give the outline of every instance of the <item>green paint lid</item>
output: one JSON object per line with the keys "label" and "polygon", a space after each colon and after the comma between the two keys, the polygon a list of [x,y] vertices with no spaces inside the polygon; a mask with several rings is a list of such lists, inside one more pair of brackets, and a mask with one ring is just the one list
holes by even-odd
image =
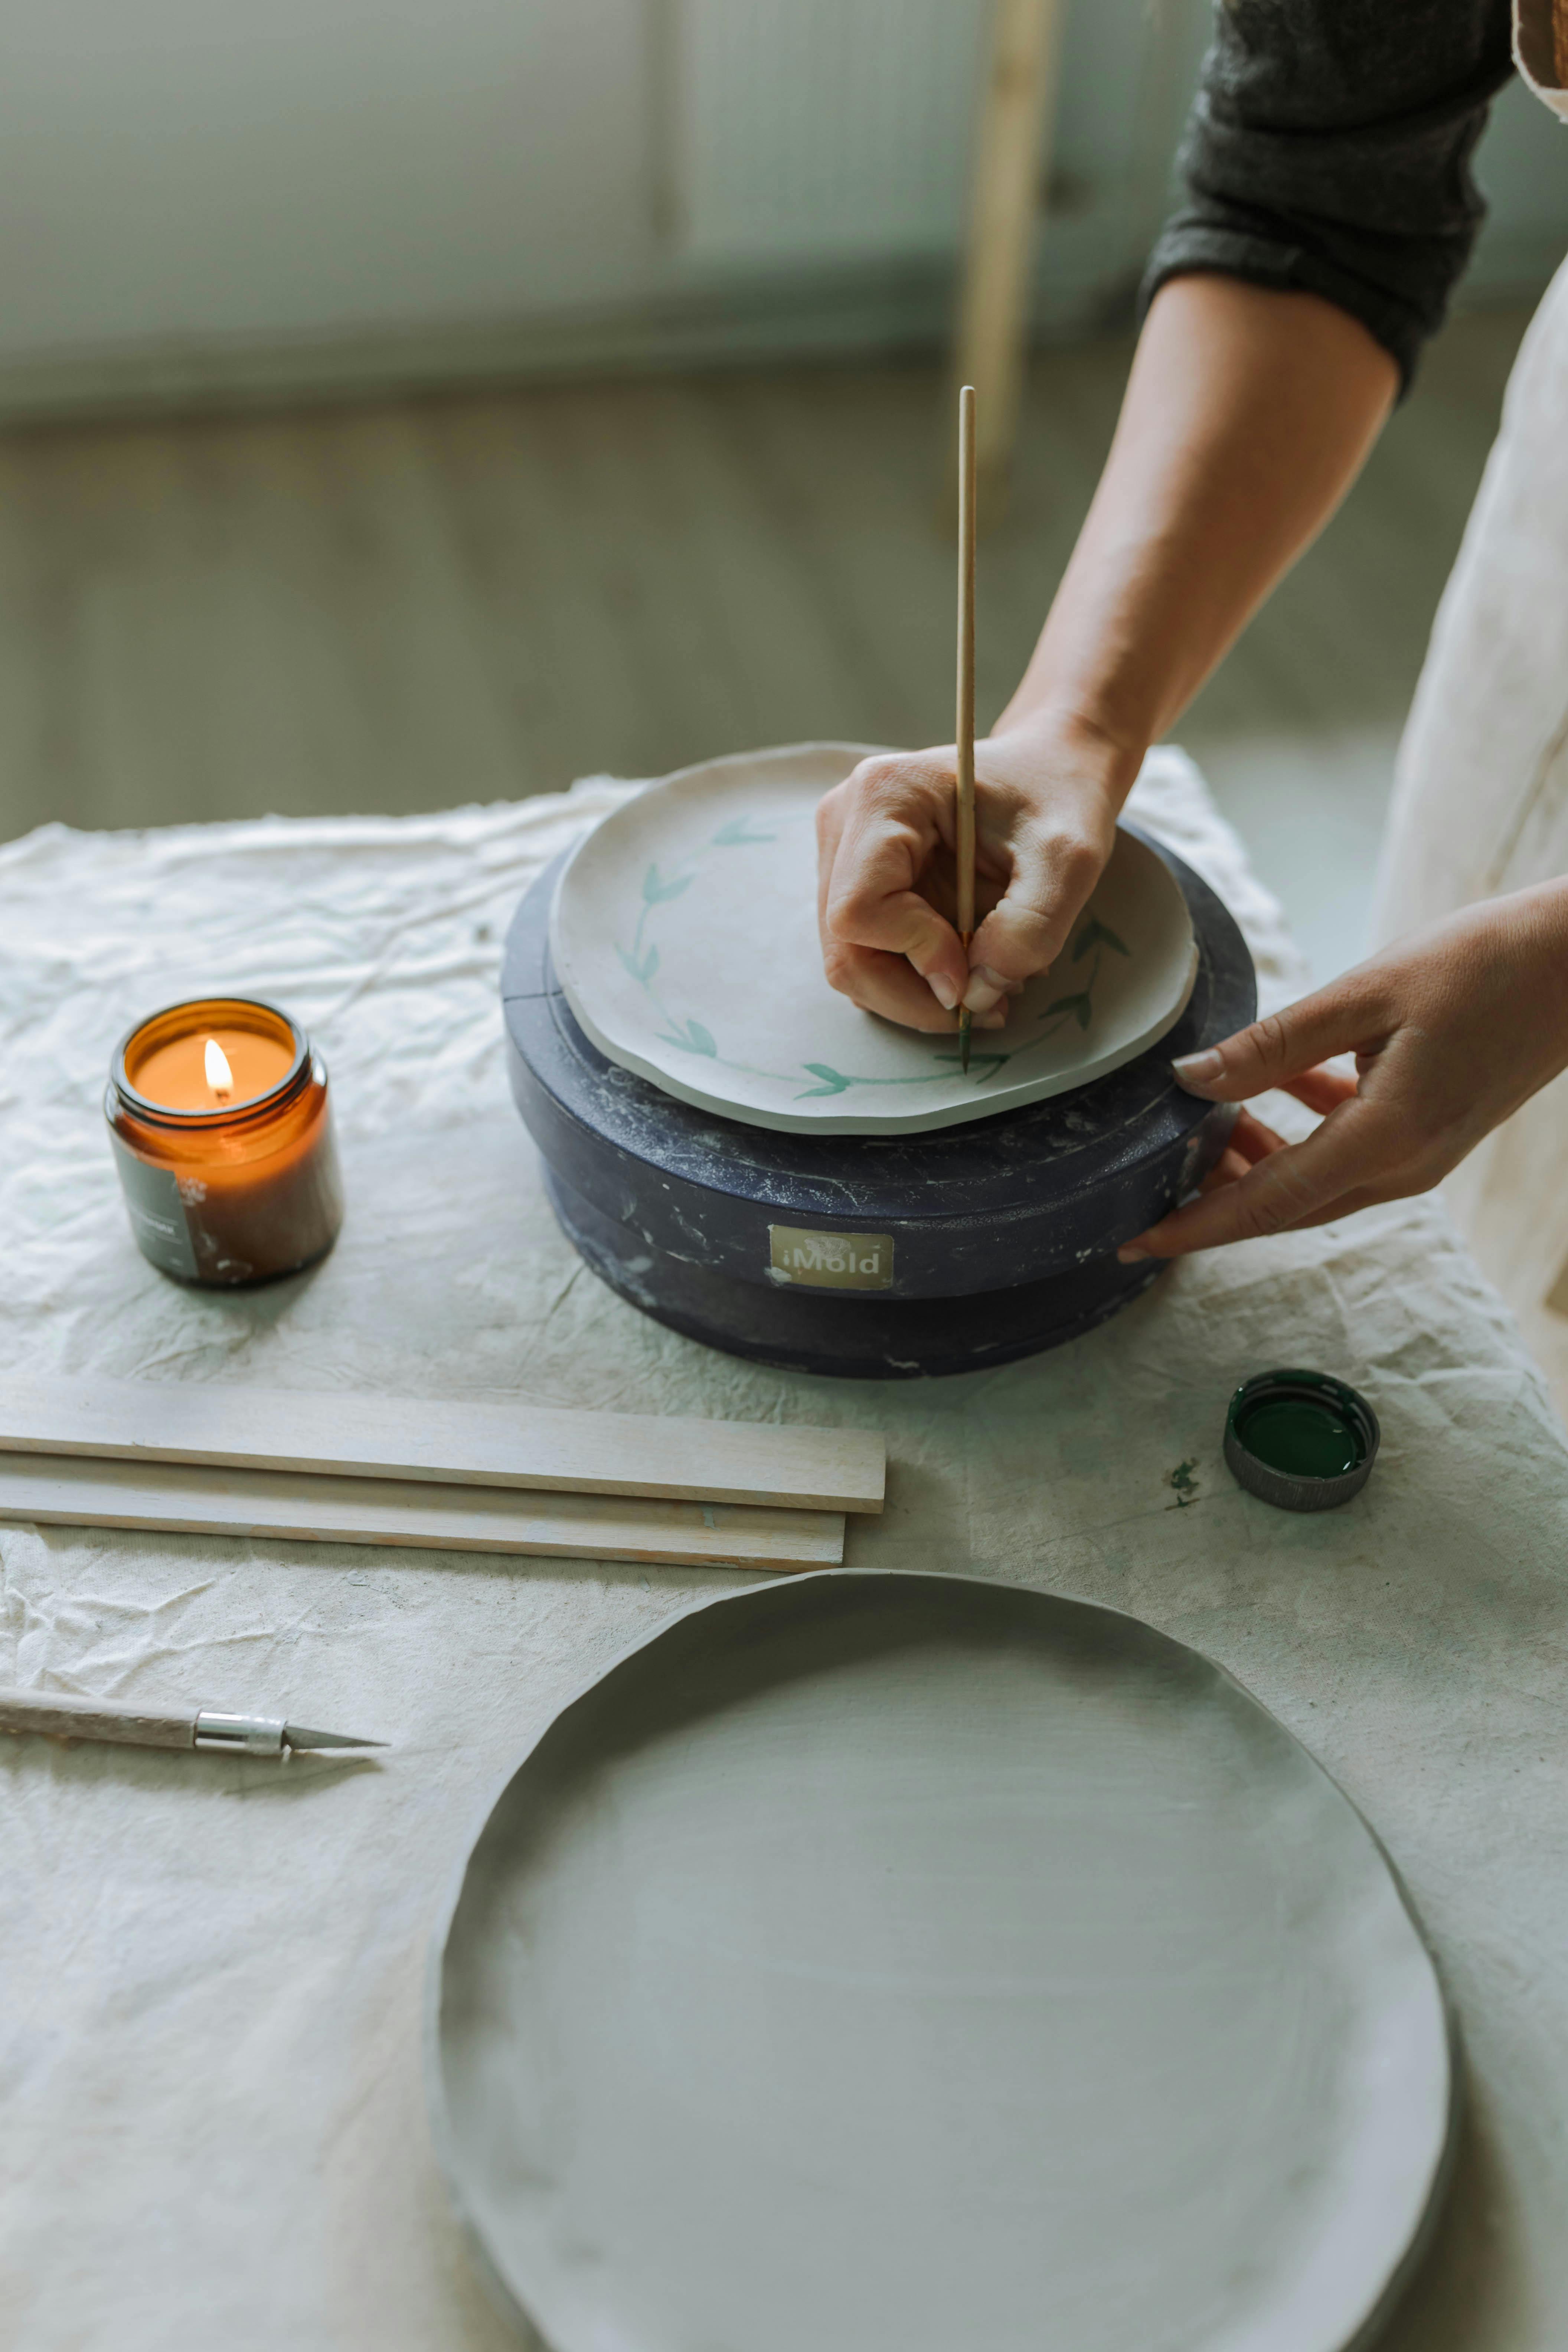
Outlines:
{"label": "green paint lid", "polygon": [[1225,1460],[1240,1485],[1262,1499],[1285,1510],[1311,1511],[1335,1507],[1358,1493],[1369,1478],[1380,1443],[1380,1427],[1373,1409],[1353,1388],[1330,1375],[1303,1368],[1266,1371],[1246,1381],[1233,1395],[1227,1411],[1224,1441]]}

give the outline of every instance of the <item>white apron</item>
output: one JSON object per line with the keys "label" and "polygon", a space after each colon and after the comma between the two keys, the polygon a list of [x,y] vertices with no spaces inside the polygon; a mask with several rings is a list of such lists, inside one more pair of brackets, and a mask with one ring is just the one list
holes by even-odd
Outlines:
{"label": "white apron", "polygon": [[[1398,760],[1373,927],[1376,945],[1427,924],[1466,904],[1568,872],[1568,262],[1544,295],[1511,373],[1500,429],[1439,610]],[[1504,1295],[1563,1401],[1568,1393],[1568,1074],[1536,1097],[1481,1144],[1449,1179],[1445,1192],[1480,1265]],[[1552,0],[1523,1],[1516,19],[1515,53],[1525,79],[1555,110],[1568,118],[1568,0],[1555,0],[1562,21],[1553,48]]]}

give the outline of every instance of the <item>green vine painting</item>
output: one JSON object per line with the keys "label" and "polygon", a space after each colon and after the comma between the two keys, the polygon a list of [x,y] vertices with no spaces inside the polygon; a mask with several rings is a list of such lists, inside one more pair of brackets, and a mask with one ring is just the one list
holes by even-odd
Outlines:
{"label": "green vine painting", "polygon": [[[701,872],[709,852],[764,845],[778,837],[742,816],[723,825],[679,872],[666,875],[652,862],[642,878],[638,917],[629,946],[616,943],[616,953],[627,973],[643,989],[663,1027],[658,1033],[662,1042],[732,1071],[797,1087],[796,1101],[831,1097],[867,1087],[904,1087],[951,1082],[961,1066],[958,1052],[931,1049],[930,1072],[888,1076],[843,1072],[825,1062],[805,1062],[787,1071],[770,1070],[726,1056],[712,1032],[700,1020],[671,1011],[659,988],[660,951],[650,933],[658,909],[680,898]],[[1090,908],[1069,945],[1068,959],[1078,984],[1043,1008],[1038,1031],[1026,1043],[1004,1052],[972,1051],[970,1075],[977,1087],[992,1082],[1005,1068],[1038,1052],[1072,1022],[1086,1032],[1093,1020],[1095,991],[1105,954],[1129,957],[1131,949]],[[801,1087],[802,1076],[815,1082]]]}

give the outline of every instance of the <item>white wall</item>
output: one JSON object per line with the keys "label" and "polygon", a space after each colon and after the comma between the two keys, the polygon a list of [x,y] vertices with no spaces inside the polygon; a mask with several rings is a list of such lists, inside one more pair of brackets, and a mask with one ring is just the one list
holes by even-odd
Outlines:
{"label": "white wall", "polygon": [[950,253],[963,202],[974,94],[987,17],[985,0],[683,0],[670,13],[669,109],[674,236],[678,251],[695,264],[714,267],[803,265]]}
{"label": "white wall", "polygon": [[[960,225],[982,0],[0,0],[0,401],[47,405],[138,380],[310,381],[312,352],[331,344],[338,377],[374,376],[398,338],[412,339],[413,366],[524,363],[550,321],[593,319],[605,356],[677,313],[697,352],[721,345],[751,286],[763,294],[749,334],[764,344],[889,336],[938,322]],[[1041,254],[1042,308],[1059,325],[1089,320],[1135,275],[1162,209],[1171,152],[1208,18],[1206,0],[1072,0],[1064,42],[1053,214]],[[1502,104],[1482,163],[1497,206],[1478,273],[1483,284],[1531,282],[1568,243],[1568,136],[1519,90]],[[789,293],[847,266],[888,272],[891,292],[841,304],[832,321]]]}
{"label": "white wall", "polygon": [[651,250],[646,13],[641,0],[0,0],[0,353],[169,335],[299,334],[611,297],[642,281]]}

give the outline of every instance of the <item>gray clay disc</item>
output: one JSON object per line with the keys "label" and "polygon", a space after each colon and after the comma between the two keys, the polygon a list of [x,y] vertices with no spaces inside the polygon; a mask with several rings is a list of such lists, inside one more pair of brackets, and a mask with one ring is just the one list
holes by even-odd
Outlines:
{"label": "gray clay disc", "polygon": [[1135,834],[1119,828],[1110,861],[1057,961],[1026,986],[1000,1031],[975,1031],[969,1071],[961,1069],[956,1035],[910,1031],[860,1010],[825,979],[817,931],[815,814],[821,794],[850,773],[866,747],[811,743],[714,760],[647,785],[583,837],[562,873],[551,913],[551,955],[574,1016],[607,1057],[695,1107],[763,1129],[798,1133],[902,1135],[964,1123],[1084,1086],[1149,1050],[1182,1016],[1197,974],[1197,949],[1188,908],[1171,868]]}
{"label": "gray clay disc", "polygon": [[462,1874],[432,1967],[429,2063],[437,2138],[457,2199],[504,2292],[561,2352],[1337,2352],[1369,2342],[1411,2264],[1444,2174],[1451,2116],[1450,2027],[1435,1968],[1386,1858],[1350,1801],[1282,1726],[1212,1662],[1125,1614],[1024,1589],[944,1576],[835,1571],[755,1588],[689,1609],[616,1663],[557,1716],[500,1795]]}

